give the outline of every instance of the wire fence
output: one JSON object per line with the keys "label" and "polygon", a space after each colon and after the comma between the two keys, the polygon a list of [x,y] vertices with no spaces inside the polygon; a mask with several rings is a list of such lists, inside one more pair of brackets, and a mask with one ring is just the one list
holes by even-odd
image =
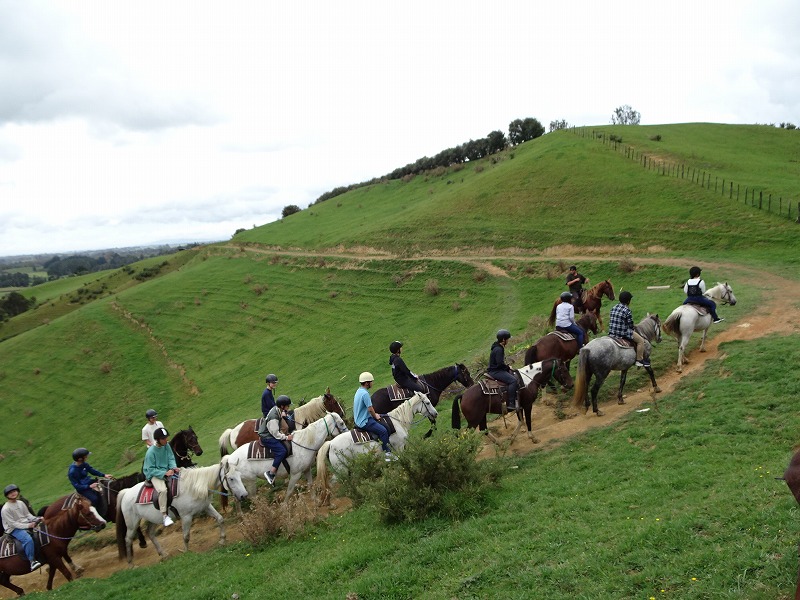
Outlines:
{"label": "wire fence", "polygon": [[800,224],[800,201],[783,198],[755,187],[743,186],[739,183],[715,176],[711,172],[681,163],[671,162],[623,143],[616,135],[586,127],[572,127],[572,132],[581,137],[595,139],[631,160],[636,161],[644,168],[663,176],[670,176],[689,181],[717,194],[727,198],[786,218]]}

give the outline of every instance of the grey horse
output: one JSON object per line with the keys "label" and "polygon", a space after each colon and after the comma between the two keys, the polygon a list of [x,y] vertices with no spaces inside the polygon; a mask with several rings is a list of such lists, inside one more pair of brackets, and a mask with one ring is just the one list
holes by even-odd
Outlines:
{"label": "grey horse", "polygon": [[[623,393],[628,369],[634,365],[636,354],[634,348],[622,348],[607,335],[593,340],[580,350],[573,399],[576,407],[584,406],[587,412],[589,405],[588,390],[592,375],[596,378],[591,390],[591,405],[594,413],[598,416],[603,416],[604,412],[598,409],[597,396],[599,390],[611,371],[616,370],[621,371],[621,375],[618,396],[618,404],[624,404]],[[652,341],[661,342],[661,324],[658,315],[649,315],[634,328],[648,343],[644,355],[648,357]],[[653,391],[657,393],[661,391],[657,384],[652,368],[647,365],[645,368],[651,380]]]}

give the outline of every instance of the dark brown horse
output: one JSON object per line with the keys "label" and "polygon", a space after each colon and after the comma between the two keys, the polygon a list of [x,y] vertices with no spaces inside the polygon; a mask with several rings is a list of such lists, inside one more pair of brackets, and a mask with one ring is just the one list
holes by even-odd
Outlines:
{"label": "dark brown horse", "polygon": [[[44,516],[44,523],[48,531],[49,543],[40,547],[39,551],[42,561],[50,566],[47,586],[47,590],[51,590],[56,570],[60,571],[69,582],[74,578],[62,560],[67,554],[67,547],[79,529],[97,531],[105,527],[106,522],[92,506],[88,499],[78,495],[76,500],[68,510],[58,510],[54,516],[50,517]],[[25,593],[23,589],[10,583],[10,577],[16,575],[23,575],[30,572],[30,564],[24,554],[17,554],[10,557],[0,559],[0,585],[8,588],[21,596]]]}
{"label": "dark brown horse", "polygon": [[[519,372],[526,385],[519,390],[518,399],[523,411],[529,437],[533,443],[539,443],[531,431],[531,418],[532,406],[538,395],[539,390],[553,378],[567,388],[572,387],[573,382],[565,363],[559,359],[552,358],[541,362],[521,368]],[[484,432],[497,444],[497,440],[487,429],[487,414],[503,414],[505,403],[505,393],[486,395],[479,383],[468,388],[461,396],[454,399],[451,420],[453,429],[461,429],[461,411],[471,429],[477,427]],[[519,423],[512,437],[516,436],[522,424],[522,417],[518,413]]]}
{"label": "dark brown horse", "polygon": [[[443,368],[431,373],[420,376],[420,380],[425,384],[427,390],[426,394],[435,408],[438,403],[442,392],[451,384],[457,381],[466,388],[473,386],[474,382],[465,364],[457,363],[456,364]],[[406,398],[391,400],[389,397],[388,386],[377,390],[372,394],[371,399],[375,411],[381,414],[385,414],[400,406]],[[412,392],[409,397],[413,396]]]}
{"label": "dark brown horse", "polygon": [[[176,459],[177,467],[184,468],[193,467],[197,465],[192,460],[192,454],[199,456],[203,455],[203,450],[199,444],[197,436],[190,425],[189,428],[184,430],[179,431],[173,435],[169,442]],[[124,487],[129,487],[139,482],[134,482],[130,485]]]}
{"label": "dark brown horse", "polygon": [[[800,449],[795,448],[797,450],[791,459],[783,477],[797,502],[800,503]],[[800,566],[798,569],[797,584],[794,599],[800,600]],[[798,546],[798,554],[800,557],[800,543]]]}
{"label": "dark brown horse", "polygon": [[[574,338],[568,341],[562,340],[556,332],[552,332],[540,338],[525,352],[525,364],[527,365],[550,358],[558,358],[564,361],[569,369],[570,361],[578,354],[578,343]],[[588,333],[592,332],[596,335],[598,331],[598,321],[594,313],[586,313],[577,321],[577,325],[585,332],[584,343],[588,343]]]}
{"label": "dark brown horse", "polygon": [[[344,419],[345,411],[340,403],[327,388],[324,394],[311,400],[293,411],[297,428],[302,428],[319,419],[329,412],[335,413]],[[258,419],[249,419],[237,425],[233,428],[225,430],[219,439],[220,456],[224,457],[230,452],[244,444],[260,439],[255,429]]]}
{"label": "dark brown horse", "polygon": [[[576,308],[576,312],[587,313],[589,312],[594,313],[599,323],[602,325],[602,320],[600,316],[600,309],[602,305],[601,299],[604,295],[610,300],[615,300],[614,290],[610,280],[607,279],[597,284],[588,290],[584,290],[582,306],[581,307],[580,302]],[[556,299],[552,308],[548,321],[551,326],[554,326],[556,316],[555,311],[556,307],[561,301]]]}

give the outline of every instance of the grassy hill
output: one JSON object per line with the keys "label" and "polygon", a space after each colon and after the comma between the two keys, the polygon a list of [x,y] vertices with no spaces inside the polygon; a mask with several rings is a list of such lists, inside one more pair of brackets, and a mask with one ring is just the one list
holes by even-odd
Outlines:
{"label": "grassy hill", "polygon": [[[565,258],[580,257],[581,270],[595,283],[605,278],[633,292],[636,321],[648,311],[666,315],[683,299],[679,288],[690,264],[702,263],[707,281],[730,279],[728,269],[717,263],[749,265],[798,278],[797,223],[726,200],[688,181],[656,175],[598,142],[564,130],[460,169],[361,188],[269,225],[242,232],[230,242],[156,259],[171,265],[144,282],[118,271],[102,278],[40,288],[49,303],[6,324],[15,334],[0,343],[0,421],[5,432],[0,447],[2,471],[38,506],[69,491],[65,473],[73,447],[89,446],[94,466],[121,475],[137,470],[145,450],[138,437],[146,408],[156,408],[170,430],[193,425],[207,451],[200,464],[212,464],[221,430],[257,415],[265,373],[277,372],[280,390],[297,401],[319,395],[327,386],[349,406],[359,371],[372,370],[379,386],[390,383],[387,343],[402,338],[410,368],[423,374],[459,361],[476,370],[484,362],[497,328],[510,328],[517,352],[544,330],[543,319],[563,285]],[[800,198],[800,175],[787,164],[800,151],[800,137],[773,128],[695,124],[676,126],[604,128],[645,149],[655,133],[662,135],[659,152]],[[605,445],[609,431],[521,461],[519,474],[498,498],[498,506],[516,502],[520,513],[543,492],[560,506],[579,491],[559,487],[551,474],[574,470],[573,457],[601,445],[607,465],[627,435],[625,428]],[[475,544],[485,528],[497,525],[499,536],[484,552],[511,553],[502,536],[521,523],[489,514],[476,531],[432,543],[431,551],[465,565],[453,571],[454,582],[465,580],[469,568],[454,547]],[[741,305],[725,313],[732,325],[758,302],[764,288],[756,280],[731,279]],[[498,579],[488,573],[471,583],[445,585],[451,597],[484,597]],[[677,437],[698,435],[677,409],[659,429]],[[420,596],[420,589],[402,585],[383,595],[381,585],[364,583],[360,597]],[[409,552],[442,525],[420,525],[400,535]],[[657,373],[669,369],[675,358],[675,342],[666,340],[653,358]],[[592,567],[587,557],[561,574],[553,563],[553,585]],[[591,536],[585,531],[566,546],[570,554],[590,554]],[[763,452],[764,460],[784,459],[793,421],[787,420],[782,447]],[[369,531],[376,527],[369,514],[347,516],[348,527]],[[183,558],[189,572],[230,555]],[[701,386],[721,407],[725,401],[707,377],[688,386]],[[103,582],[105,597],[114,597],[108,586],[131,585],[136,573]],[[589,461],[578,467],[585,478],[596,480],[606,477]],[[206,597],[217,597],[232,584],[224,579],[210,586]],[[719,475],[731,486],[752,464]],[[780,513],[792,507],[782,490],[771,506]],[[650,532],[636,529],[617,543],[629,546]],[[73,301],[82,287],[102,290],[82,303]],[[720,492],[719,504],[740,502],[735,490]],[[543,528],[557,516],[546,512],[529,520]],[[331,554],[337,537],[326,533],[321,554]],[[558,562],[558,532],[544,534]],[[621,551],[613,540],[604,540],[606,560]],[[628,589],[609,585],[609,597],[628,597]],[[164,569],[137,571],[139,578],[161,577]],[[796,344],[782,344],[781,356],[796,357]],[[318,577],[332,577],[337,565],[326,562]],[[738,348],[741,356],[765,350],[756,344]],[[644,258],[673,258],[674,264],[648,264]],[[675,473],[664,471],[662,485],[669,490]],[[781,540],[780,552],[792,553],[793,540]],[[767,592],[787,584],[773,575]],[[645,381],[639,372],[628,377],[632,387]],[[780,390],[784,371],[769,380]],[[671,285],[669,290],[647,291],[649,285]],[[698,497],[690,496],[683,511],[691,511]],[[603,503],[609,492],[599,488],[594,495]],[[440,578],[445,560],[433,561]],[[788,557],[779,564],[791,578]],[[265,549],[260,562],[277,557]],[[663,498],[652,497],[647,506],[656,507]],[[281,552],[302,552],[288,543]],[[375,567],[363,565],[368,578]]]}

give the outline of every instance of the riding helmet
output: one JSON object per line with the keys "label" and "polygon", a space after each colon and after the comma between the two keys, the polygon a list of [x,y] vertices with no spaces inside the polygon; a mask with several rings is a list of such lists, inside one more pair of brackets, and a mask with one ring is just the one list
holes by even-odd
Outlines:
{"label": "riding helmet", "polygon": [[153,433],[153,438],[156,440],[165,439],[170,436],[169,435],[168,431],[163,427],[161,427],[156,429]]}
{"label": "riding helmet", "polygon": [[627,291],[624,291],[620,293],[619,297],[619,301],[624,304],[626,305],[630,303],[630,302],[633,297],[631,293]]}
{"label": "riding helmet", "polygon": [[80,458],[84,458],[91,454],[89,450],[85,448],[78,448],[73,451],[72,456],[73,460],[77,460]]}
{"label": "riding helmet", "polygon": [[280,395],[276,400],[276,405],[281,406],[287,406],[291,404],[291,400],[289,396],[285,395]]}
{"label": "riding helmet", "polygon": [[560,296],[560,300],[563,302],[570,302],[574,296],[569,292],[564,291],[566,292],[562,292]]}
{"label": "riding helmet", "polygon": [[508,330],[504,329],[500,329],[497,333],[496,336],[498,341],[506,340],[510,339],[511,335],[511,334]]}
{"label": "riding helmet", "polygon": [[575,265],[573,265],[569,267],[569,270],[573,270],[577,271],[577,266]]}
{"label": "riding helmet", "polygon": [[151,418],[153,418],[157,416],[157,412],[153,409],[148,409],[145,414],[148,419]]}
{"label": "riding helmet", "polygon": [[274,374],[268,374],[266,377],[266,383],[277,383],[278,379],[276,375]]}
{"label": "riding helmet", "polygon": [[689,273],[691,278],[695,278],[700,276],[701,272],[700,268],[696,266],[694,266],[690,268]]}
{"label": "riding helmet", "polygon": [[4,496],[8,497],[8,493],[9,494],[13,491],[20,491],[20,488],[15,484],[9,484],[11,485],[7,485],[4,489]]}
{"label": "riding helmet", "polygon": [[369,372],[362,372],[359,377],[359,382],[362,383],[375,381],[373,375]]}
{"label": "riding helmet", "polygon": [[394,341],[390,344],[389,349],[392,354],[394,354],[400,350],[403,345],[402,342],[398,341]]}

